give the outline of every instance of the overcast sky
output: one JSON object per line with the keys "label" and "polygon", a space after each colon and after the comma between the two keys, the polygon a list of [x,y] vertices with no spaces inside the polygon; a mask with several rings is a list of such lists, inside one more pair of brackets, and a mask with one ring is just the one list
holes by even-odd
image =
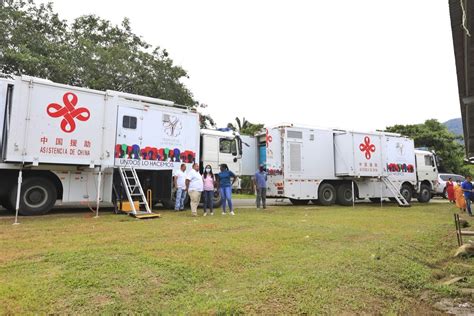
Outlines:
{"label": "overcast sky", "polygon": [[133,30],[148,42],[166,49],[174,61],[188,71],[190,78],[184,81],[198,101],[209,105],[207,110],[222,127],[237,116],[271,125],[283,122],[316,126],[371,130],[384,128],[388,125],[417,123],[433,117],[442,121],[460,116],[448,4],[447,0],[367,0],[311,1],[245,0],[233,1],[183,0],[163,1],[53,0],[54,7],[61,17],[70,21],[78,16],[91,13],[119,24],[124,17],[130,18]]}

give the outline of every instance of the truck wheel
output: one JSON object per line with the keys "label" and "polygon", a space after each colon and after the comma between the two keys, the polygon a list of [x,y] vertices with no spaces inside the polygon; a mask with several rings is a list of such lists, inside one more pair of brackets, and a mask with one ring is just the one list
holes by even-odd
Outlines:
{"label": "truck wheel", "polygon": [[[53,207],[57,198],[57,191],[55,185],[47,178],[31,177],[33,178],[26,178],[23,182],[21,187],[20,200],[19,214],[26,216],[42,215],[48,213]],[[16,205],[17,189],[17,185],[15,185],[10,192],[10,197],[9,201],[12,206]]]}
{"label": "truck wheel", "polygon": [[352,186],[348,184],[345,183],[338,186],[337,191],[337,195],[336,200],[339,205],[347,206],[351,206],[353,202],[352,199]]}
{"label": "truck wheel", "polygon": [[409,204],[412,199],[413,195],[413,191],[411,187],[407,184],[403,184],[400,190],[401,195],[402,195]]}
{"label": "truck wheel", "polygon": [[309,200],[301,200],[289,198],[290,202],[294,205],[307,205],[309,202]]}
{"label": "truck wheel", "polygon": [[336,198],[336,191],[333,185],[329,183],[324,183],[319,186],[318,193],[318,199],[320,204],[324,206],[334,205]]}
{"label": "truck wheel", "polygon": [[172,199],[165,199],[161,201],[162,204],[164,208],[169,209],[174,209],[175,204],[174,202],[174,198]]}
{"label": "truck wheel", "polygon": [[445,188],[443,191],[442,195],[443,199],[448,199],[447,189]]}
{"label": "truck wheel", "polygon": [[422,184],[420,188],[420,191],[418,195],[417,200],[421,203],[426,203],[430,201],[431,197],[430,187],[424,184]]}
{"label": "truck wheel", "polygon": [[[171,199],[163,199],[161,202],[163,206],[167,209],[169,209],[174,210],[176,202],[176,191],[173,191]],[[184,206],[187,207],[189,206],[190,198],[189,200],[189,196],[186,192],[186,196],[184,202]]]}
{"label": "truck wheel", "polygon": [[213,208],[217,208],[221,207],[222,203],[222,197],[220,193],[220,190],[216,190],[214,193],[213,200]]}
{"label": "truck wheel", "polygon": [[0,200],[0,204],[10,213],[14,213],[15,212],[15,208],[11,204],[9,198],[5,197]]}

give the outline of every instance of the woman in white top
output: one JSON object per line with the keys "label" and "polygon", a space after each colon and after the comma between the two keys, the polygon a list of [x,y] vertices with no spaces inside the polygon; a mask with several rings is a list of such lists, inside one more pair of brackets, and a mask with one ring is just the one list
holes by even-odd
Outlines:
{"label": "woman in white top", "polygon": [[197,216],[197,208],[199,204],[202,191],[203,191],[203,180],[201,175],[199,172],[199,164],[194,162],[192,169],[188,174],[186,180],[186,188],[188,193],[190,197],[191,205],[191,211],[193,216]]}

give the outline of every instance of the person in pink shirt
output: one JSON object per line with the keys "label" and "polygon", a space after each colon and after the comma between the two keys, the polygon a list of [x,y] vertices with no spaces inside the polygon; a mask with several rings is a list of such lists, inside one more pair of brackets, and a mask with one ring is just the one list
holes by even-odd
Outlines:
{"label": "person in pink shirt", "polygon": [[204,169],[203,177],[204,191],[203,190],[204,196],[204,216],[208,215],[207,214],[207,209],[211,210],[210,211],[210,215],[214,215],[213,208],[213,202],[215,186],[215,178],[210,165],[206,165]]}

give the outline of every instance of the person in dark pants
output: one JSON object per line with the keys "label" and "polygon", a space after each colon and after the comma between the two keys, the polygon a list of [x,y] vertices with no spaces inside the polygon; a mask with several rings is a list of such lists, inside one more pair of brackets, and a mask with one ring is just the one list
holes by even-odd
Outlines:
{"label": "person in dark pants", "polygon": [[206,165],[204,169],[203,177],[204,187],[204,216],[208,215],[207,214],[207,209],[209,209],[210,213],[210,215],[214,215],[213,210],[213,201],[215,186],[215,178],[210,165]]}
{"label": "person in dark pants", "polygon": [[267,173],[266,173],[263,165],[260,165],[259,169],[255,174],[255,175],[253,179],[255,189],[257,194],[256,201],[257,208],[260,208],[261,202],[264,210],[265,208],[266,210],[266,193],[267,183],[266,185],[267,177]]}
{"label": "person in dark pants", "polygon": [[471,198],[473,191],[472,177],[469,174],[466,178],[466,179],[461,185],[462,191],[464,192],[464,196],[466,203],[467,213],[468,211],[469,216],[474,216],[472,215],[471,204]]}

